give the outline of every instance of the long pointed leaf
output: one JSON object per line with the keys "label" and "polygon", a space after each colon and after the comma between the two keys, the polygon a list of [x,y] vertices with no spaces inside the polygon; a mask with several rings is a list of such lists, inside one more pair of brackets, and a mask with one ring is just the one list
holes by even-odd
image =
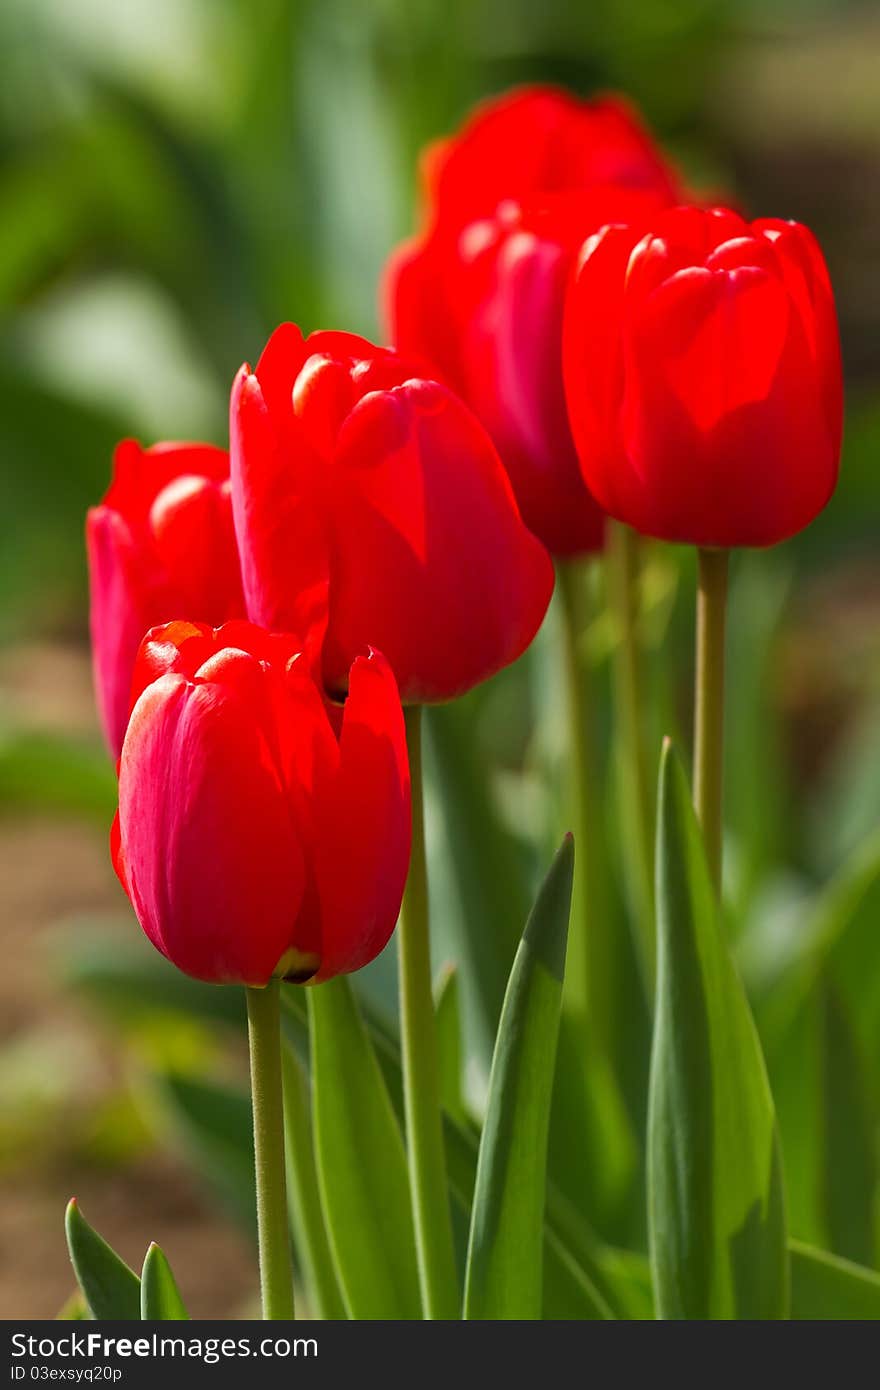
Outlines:
{"label": "long pointed leaf", "polygon": [[540,890],[513,965],[501,1015],[492,1066],[486,1119],[480,1146],[472,1214],[465,1297],[465,1317],[472,1319],[537,1319],[541,1317],[543,1229],[550,1106],[558,1036],[574,862],[573,840],[566,837]]}
{"label": "long pointed leaf", "polygon": [[457,969],[453,966],[447,966],[436,983],[434,992],[438,1049],[438,1065],[442,1108],[457,1122],[462,1122],[466,1116],[462,1092],[462,1047],[461,1014],[459,1003],[459,979]]}
{"label": "long pointed leaf", "polygon": [[295,1252],[302,1263],[314,1314],[325,1320],[343,1320],[346,1314],[335,1272],[321,1207],[315,1161],[308,1080],[302,1064],[290,1045],[285,1042],[282,1049],[285,1130],[289,1205]]}
{"label": "long pointed leaf", "polygon": [[358,1319],[419,1319],[421,1310],[406,1161],[402,1137],[378,1063],[348,980],[343,976],[309,990],[315,1143],[321,1198],[339,1280],[350,1317]]}
{"label": "long pointed leaf", "polygon": [[649,1222],[652,1268],[658,1317],[674,1319],[785,1318],[788,1306],[788,1267],[780,1157],[773,1102],[754,1023],[723,932],[684,772],[670,744],[666,743],[661,766],[657,848],[658,974],[649,1102],[648,1142]]}
{"label": "long pointed leaf", "polygon": [[843,1000],[832,982],[825,982],[821,992],[823,1057],[823,1196],[830,1246],[836,1254],[871,1267],[875,1262],[874,1205],[877,1186],[877,1148],[867,1071]]}
{"label": "long pointed leaf", "polygon": [[141,1316],[140,1303],[140,1280],[136,1274],[86,1221],[80,1211],[76,1200],[72,1199],[68,1205],[65,1218],[65,1227],[69,1252],[78,1283],[94,1320],[116,1320],[139,1321]]}
{"label": "long pointed leaf", "polygon": [[151,1243],[146,1254],[142,1271],[140,1294],[142,1320],[190,1320],[186,1310],[169,1263],[164,1253],[158,1245]]}

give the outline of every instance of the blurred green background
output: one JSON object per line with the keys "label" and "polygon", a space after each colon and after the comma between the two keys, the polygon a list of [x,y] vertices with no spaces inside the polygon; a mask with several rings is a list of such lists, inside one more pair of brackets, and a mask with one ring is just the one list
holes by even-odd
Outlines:
{"label": "blurred green background", "polygon": [[[249,1229],[226,1169],[241,1161],[237,1106],[243,1071],[237,1004],[224,991],[183,997],[142,944],[106,860],[114,782],[96,733],[88,671],[83,513],[103,492],[118,437],[225,439],[227,387],[243,358],[253,361],[277,321],[376,333],[375,284],[385,255],[413,223],[415,155],[426,140],[457,125],[474,99],[526,80],[559,81],[584,94],[609,86],[629,93],[695,182],[755,212],[801,218],[820,234],[838,295],[849,386],[843,482],[831,506],[808,533],[776,554],[744,557],[736,565],[731,638],[731,759],[728,794],[732,892],[753,999],[766,998],[781,1052],[774,1064],[798,1233],[870,1262],[875,1261],[880,972],[878,895],[869,896],[814,1019],[773,989],[814,937],[816,892],[880,822],[880,90],[880,8],[832,0],[426,0],[0,0],[0,946],[0,1316],[52,1316],[71,1288],[60,1224],[65,1199],[76,1190],[90,1219],[135,1263],[152,1237],[168,1248],[194,1316],[246,1311],[254,1283]],[[559,728],[553,618],[527,661],[433,721],[432,836],[438,952],[463,961],[470,1089],[480,1095],[490,1024],[534,875],[558,829]],[[692,576],[687,557],[657,549],[647,569],[644,624],[665,725],[686,730]],[[805,1099],[804,1062],[816,1017],[825,1049],[816,1068],[867,1077],[864,1094],[852,1082],[840,1103],[860,1135],[854,1172],[839,1174],[821,1122],[838,1090]],[[598,615],[583,637],[603,690],[616,637]],[[638,1097],[645,1023],[622,1002],[619,1033],[634,1034],[631,1093]],[[394,961],[383,959],[363,987],[387,1007]],[[618,1239],[642,1237],[611,1211],[620,1194],[611,1175],[607,1230]],[[216,1077],[217,1095],[186,1092],[187,1078]],[[471,827],[492,825],[488,846],[475,853]]]}

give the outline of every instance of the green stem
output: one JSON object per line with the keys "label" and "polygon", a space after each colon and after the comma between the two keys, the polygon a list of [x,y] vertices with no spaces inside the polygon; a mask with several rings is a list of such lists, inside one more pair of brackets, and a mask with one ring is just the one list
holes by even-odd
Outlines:
{"label": "green stem", "polygon": [[653,791],[647,755],[643,713],[647,705],[639,630],[641,540],[637,533],[620,523],[609,520],[606,558],[610,607],[615,620],[617,638],[614,661],[615,713],[621,757],[624,809],[632,845],[631,866],[638,951],[649,999],[653,997],[653,983],[655,964],[655,934],[653,880],[653,850],[654,830]]}
{"label": "green stem", "polygon": [[696,647],[694,767],[694,804],[702,827],[710,873],[717,892],[720,897],[722,881],[722,837],[723,823],[722,800],[725,638],[729,554],[727,550],[698,549],[697,635]]}
{"label": "green stem", "polygon": [[311,1290],[316,1305],[314,1315],[326,1320],[346,1320],[346,1313],[336,1275],[322,1211],[314,1151],[308,1079],[303,1065],[290,1048],[282,1047],[282,1059],[287,1175],[291,1220],[296,1248],[301,1256],[307,1279],[307,1287]]}
{"label": "green stem", "polygon": [[431,976],[427,871],[425,852],[421,745],[421,708],[415,705],[405,711],[412,790],[412,842],[411,861],[398,934],[401,1041],[409,1172],[423,1310],[427,1319],[455,1320],[461,1315],[447,1185],[440,1099],[438,1049]]}
{"label": "green stem", "polygon": [[280,983],[273,978],[265,988],[246,987],[249,1034],[254,1137],[258,1237],[263,1318],[267,1320],[288,1320],[294,1317],[292,1270],[286,1197],[280,1020]]}
{"label": "green stem", "polygon": [[568,803],[575,846],[575,869],[567,972],[567,1005],[586,1016],[594,1036],[607,1044],[611,1023],[612,991],[610,987],[611,962],[604,877],[603,832],[597,801],[598,784],[593,735],[593,702],[587,662],[581,645],[586,626],[585,568],[575,561],[560,561],[557,566],[557,583],[562,616],[562,649],[568,725],[569,775]]}

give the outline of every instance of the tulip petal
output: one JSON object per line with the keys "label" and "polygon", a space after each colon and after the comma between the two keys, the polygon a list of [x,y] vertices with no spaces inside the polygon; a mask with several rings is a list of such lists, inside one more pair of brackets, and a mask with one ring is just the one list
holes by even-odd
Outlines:
{"label": "tulip petal", "polygon": [[234,689],[210,682],[194,684],[177,674],[168,674],[149,686],[138,700],[129,723],[120,768],[119,828],[124,849],[125,877],[138,918],[153,943],[188,974],[207,981],[265,984],[292,941],[304,887],[304,863],[278,769],[254,714]]}
{"label": "tulip petal", "polygon": [[181,613],[205,615],[205,595],[211,595],[210,617],[219,623],[244,611],[240,572],[232,519],[229,479],[216,483],[203,476],[181,473],[158,493],[150,508],[149,521],[157,561],[175,595]]}
{"label": "tulip petal", "polygon": [[397,920],[409,863],[411,829],[410,816],[410,786],[405,729],[396,683],[388,662],[376,651],[353,662],[343,720],[338,771],[323,799],[315,852],[323,931],[319,981],[340,973],[354,971],[373,959],[386,944]]}
{"label": "tulip petal", "polygon": [[563,328],[563,369],[569,417],[585,483],[602,507],[613,516],[623,515],[631,489],[627,469],[619,467],[623,448],[619,422],[619,407],[624,387],[622,338],[621,331],[627,266],[638,235],[632,228],[611,226],[590,238],[583,246],[567,298]]}
{"label": "tulip petal", "polygon": [[[463,336],[462,353],[467,374],[465,397],[492,437],[510,477],[524,521],[554,554],[567,554],[601,547],[605,519],[583,482],[570,433],[562,379],[562,315],[571,257],[561,245],[526,231],[515,231],[491,260],[483,279],[488,281],[484,293],[469,296],[474,308]],[[470,281],[481,274],[482,266],[471,267]],[[469,281],[462,279],[460,288],[467,294]]]}
{"label": "tulip petal", "polygon": [[553,588],[553,567],[545,550],[524,526],[507,477],[488,436],[470,412],[445,387],[414,379],[391,391],[371,392],[352,410],[340,437],[328,487],[328,509],[332,538],[331,612],[325,654],[325,673],[330,689],[343,689],[351,662],[367,639],[383,651],[397,677],[403,699],[425,702],[453,697],[511,662],[525,649],[540,625]]}
{"label": "tulip petal", "polygon": [[[267,627],[295,632],[304,642],[320,642],[325,627],[329,570],[326,535],[314,497],[314,465],[304,441],[297,435],[296,449],[284,448],[257,377],[243,367],[233,386],[230,411],[232,499],[247,611],[252,621]],[[282,418],[294,418],[289,394]]]}
{"label": "tulip petal", "polygon": [[131,674],[142,637],[168,599],[157,573],[146,565],[127,521],[120,513],[105,504],[89,510],[86,529],[90,590],[90,627],[95,690],[102,726],[114,758],[120,753],[130,710]]}

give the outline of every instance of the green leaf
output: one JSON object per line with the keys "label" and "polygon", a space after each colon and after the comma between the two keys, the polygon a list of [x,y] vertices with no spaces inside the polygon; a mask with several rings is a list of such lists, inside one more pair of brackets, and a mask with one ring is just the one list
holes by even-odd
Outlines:
{"label": "green leaf", "polygon": [[651,1260],[658,1317],[670,1319],[785,1318],[788,1305],[788,1268],[781,1166],[774,1108],[756,1029],[724,935],[684,772],[668,741],[661,762],[657,849],[658,972],[648,1116],[648,1187]]}
{"label": "green leaf", "polygon": [[462,1093],[462,1050],[461,1017],[459,1001],[459,981],[457,969],[450,965],[445,968],[435,986],[435,1005],[441,1104],[446,1113],[458,1122],[465,1119],[465,1109]]}
{"label": "green leaf", "polygon": [[791,1240],[789,1247],[791,1262],[791,1319],[796,1320],[880,1320],[880,1275],[849,1261]]}
{"label": "green leaf", "polygon": [[461,977],[462,1001],[470,1046],[487,1073],[509,972],[517,947],[519,926],[527,916],[530,898],[521,847],[501,821],[489,792],[490,776],[479,728],[484,692],[475,692],[465,699],[426,710],[426,767],[448,841],[447,862],[455,897],[455,911],[433,914],[437,922],[448,919],[456,959],[462,963]]}
{"label": "green leaf", "polygon": [[874,1116],[867,1079],[867,1071],[842,998],[832,984],[826,982],[821,992],[823,1059],[823,1197],[830,1246],[836,1254],[869,1266],[875,1263],[874,1204],[877,1187],[877,1153]]}
{"label": "green leaf", "polygon": [[250,1234],[256,1234],[253,1138],[250,1097],[245,1093],[230,1087],[166,1073],[156,1078],[157,1096],[172,1133],[184,1155],[204,1178],[227,1208]]}
{"label": "green leaf", "polygon": [[421,1311],[407,1167],[402,1137],[376,1056],[347,978],[340,977],[309,990],[315,1143],[321,1199],[337,1272],[350,1317],[358,1319],[420,1319]]}
{"label": "green leaf", "polygon": [[282,1060],[284,1083],[284,1104],[288,1199],[295,1254],[302,1263],[311,1312],[322,1319],[344,1320],[346,1313],[336,1276],[321,1207],[314,1151],[308,1078],[304,1067],[290,1044],[285,1041],[282,1047]]}
{"label": "green leaf", "polygon": [[729,669],[737,674],[726,690],[724,767],[725,823],[736,850],[727,896],[735,902],[734,921],[740,922],[767,872],[785,859],[793,818],[787,814],[784,745],[778,726],[778,706],[771,689],[776,669],[776,646],[780,623],[791,584],[791,573],[777,546],[774,552],[750,552],[745,563],[733,567],[728,618],[727,657]]}
{"label": "green leaf", "polygon": [[[880,903],[880,834],[874,833],[860,845],[806,909],[791,913],[792,927],[777,933],[778,949],[762,962],[757,948],[758,926],[752,934],[750,983],[776,1104],[785,1162],[789,1231],[796,1238],[868,1264],[874,1264],[873,1221],[864,1217],[873,1205],[877,1174],[876,1130],[878,1099],[866,1061],[877,1054],[877,1019],[880,1014],[880,943],[876,927]],[[774,940],[770,929],[761,933],[766,941]]]}
{"label": "green leaf", "polygon": [[84,1219],[74,1198],[68,1204],[65,1220],[67,1242],[73,1268],[92,1317],[97,1320],[140,1321],[140,1279]]}
{"label": "green leaf", "polygon": [[142,1320],[188,1320],[189,1316],[184,1305],[168,1260],[158,1245],[151,1243],[146,1254],[141,1276],[140,1303]]}
{"label": "green leaf", "polygon": [[557,1046],[574,863],[574,841],[567,835],[556,856],[536,900],[515,959],[502,1010],[491,1071],[487,1113],[480,1145],[473,1205],[465,1291],[465,1316],[470,1319],[537,1319],[541,1317],[543,1225],[550,1108]]}
{"label": "green leaf", "polygon": [[[641,1270],[634,1289],[629,1265],[622,1269],[620,1252],[594,1239],[580,1216],[550,1184],[545,1232],[545,1317],[575,1317],[579,1319],[600,1319],[619,1315],[618,1309],[643,1306]],[[469,1225],[479,1145],[479,1133],[467,1117],[459,1123],[446,1114],[444,1121],[447,1165],[454,1213],[463,1224],[466,1238]],[[361,1010],[399,1122],[403,1123],[400,1046],[386,1019],[365,1006]],[[305,1008],[304,996],[311,991],[289,990],[281,995],[289,1016],[298,1021],[300,1008]]]}

